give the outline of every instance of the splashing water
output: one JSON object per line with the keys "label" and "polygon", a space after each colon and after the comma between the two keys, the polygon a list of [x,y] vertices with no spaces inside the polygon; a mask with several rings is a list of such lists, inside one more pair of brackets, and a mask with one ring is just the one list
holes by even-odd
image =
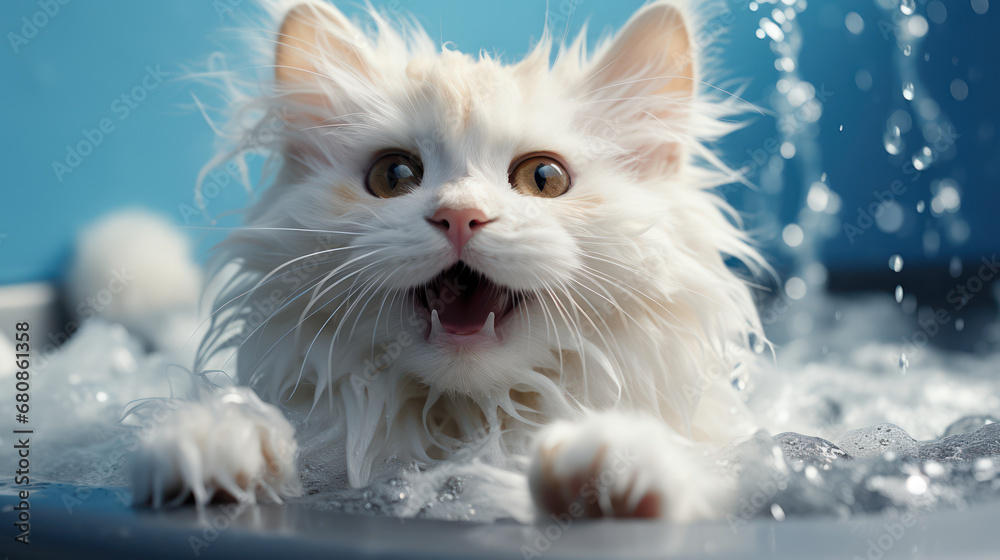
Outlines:
{"label": "splashing water", "polygon": [[901,272],[903,268],[903,258],[899,254],[895,254],[889,258],[889,268],[895,272]]}
{"label": "splashing water", "polygon": [[[887,20],[894,23],[888,36],[897,40],[894,58],[896,86],[900,94],[892,100],[893,110],[888,119],[883,144],[892,164],[903,166],[908,165],[918,172],[927,171],[939,161],[950,161],[954,158],[958,136],[952,123],[937,101],[931,97],[920,79],[918,62],[929,60],[929,56],[910,56],[919,51],[924,38],[930,30],[930,22],[919,12],[923,5],[912,0],[874,0]],[[924,252],[929,257],[936,256],[942,235],[953,242],[965,241],[967,225],[957,213],[944,220],[934,220],[937,216],[928,217],[924,234]],[[906,153],[907,144],[916,147],[912,152]],[[923,207],[919,206],[917,212],[923,214]]]}
{"label": "splashing water", "polygon": [[[998,410],[1000,389],[988,357],[947,358],[926,346],[925,333],[908,326],[898,311],[915,314],[918,301],[898,284],[893,293],[896,310],[885,300],[840,301],[822,295],[822,289],[804,291],[800,309],[813,315],[813,331],[792,337],[778,352],[779,365],[755,377],[748,401],[773,432],[788,431],[775,437],[760,436],[757,473],[787,482],[770,503],[783,516],[822,511],[839,515],[897,507],[963,506],[970,501],[1000,497],[996,476],[1000,462],[994,436],[975,431],[985,426],[968,415]],[[918,74],[921,41],[930,29],[915,0],[875,0],[889,21],[895,22],[895,92],[882,143],[891,164],[923,172],[953,157],[957,135],[940,105],[930,97]],[[916,214],[927,221],[923,237],[925,253],[932,257],[960,219],[961,190],[952,178],[933,183],[929,197],[916,203]],[[800,216],[824,210],[823,197],[834,190],[824,181],[818,189],[810,178],[822,173],[819,159],[800,161],[802,184],[809,185],[806,204],[795,223],[803,232],[796,254],[796,286],[811,262],[825,229]],[[762,20],[756,36],[770,39],[774,53],[792,60],[776,64],[784,80],[795,80],[803,37],[793,20],[781,24],[782,35],[765,31],[773,25]],[[977,450],[966,463],[938,463],[935,458],[949,455],[916,442],[907,432],[920,439],[933,441],[943,437],[967,437],[964,443],[941,441],[943,447],[969,444]],[[809,154],[815,139],[791,134],[782,140],[794,144],[797,154]],[[865,27],[862,17],[851,11],[846,30],[856,35]],[[887,262],[891,271],[903,271],[903,256],[894,253]],[[951,264],[952,277],[961,276],[961,260],[956,257]],[[955,398],[944,406],[935,395],[943,392]],[[788,104],[773,103],[783,120]],[[966,321],[954,318],[954,330],[963,331]],[[867,442],[896,442],[874,449]],[[976,447],[971,440],[994,442]],[[806,7],[790,2],[800,14]],[[907,428],[882,425],[887,420]],[[858,79],[858,87],[865,91],[866,81]],[[788,84],[777,93],[792,91]]]}
{"label": "splashing water", "polygon": [[[798,327],[801,335],[781,346],[777,363],[764,364],[752,380],[744,367],[733,372],[730,381],[773,436],[763,433],[749,443],[726,451],[741,454],[745,481],[781,479],[782,484],[759,512],[779,522],[793,516],[820,513],[839,515],[882,511],[890,507],[952,506],[998,496],[1000,426],[990,415],[1000,409],[1000,384],[993,365],[1000,355],[949,358],[918,342],[919,333],[897,318],[912,296],[896,285],[894,306],[888,294],[850,302],[823,297],[826,275],[818,257],[819,247],[837,216],[840,198],[824,172],[819,149],[819,124],[824,102],[819,90],[799,75],[799,53],[807,47],[798,20],[807,8],[804,0],[758,1],[761,17],[755,35],[769,42],[781,78],[770,99],[779,116],[780,151],[762,171],[761,183],[783,184],[784,160],[796,160],[798,175],[787,188],[800,189],[804,204],[791,223],[776,228],[788,248],[794,248],[795,266],[782,288],[794,306],[781,321]],[[121,464],[107,460],[120,435],[95,428],[113,423],[125,404],[136,398],[170,394],[163,373],[166,357],[146,353],[141,344],[118,327],[93,322],[56,355],[37,387],[39,418],[58,419],[61,411],[74,410],[80,425],[63,439],[40,440],[40,452],[60,459],[45,464],[43,478],[87,485],[122,486],[128,484]],[[408,468],[366,489],[343,490],[319,457],[303,466],[303,481],[315,492],[301,501],[313,507],[356,513],[487,521],[532,509],[521,479],[474,464],[424,472]],[[924,170],[943,164],[954,147],[945,112],[937,110],[917,76],[920,44],[927,24],[914,0],[878,0],[878,6],[899,19],[893,105],[882,142],[890,160]],[[927,198],[916,203],[916,212],[928,220],[930,239],[961,218],[961,185],[950,179],[936,182]],[[894,253],[887,262],[891,271],[903,272],[903,256]],[[955,279],[962,275],[962,261],[954,256],[948,268]],[[95,441],[91,449],[68,448],[68,441]],[[755,353],[766,357],[764,340],[750,342]],[[966,320],[956,317],[953,331],[963,332]],[[488,483],[499,491],[483,490]]]}

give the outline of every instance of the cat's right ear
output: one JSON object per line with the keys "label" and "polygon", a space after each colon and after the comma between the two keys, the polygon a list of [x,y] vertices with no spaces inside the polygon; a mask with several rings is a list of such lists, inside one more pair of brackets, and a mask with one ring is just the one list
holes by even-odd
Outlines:
{"label": "cat's right ear", "polygon": [[629,151],[634,167],[641,172],[659,175],[683,161],[685,147],[683,143],[687,123],[693,111],[697,82],[697,54],[692,43],[681,0],[658,0],[643,7],[629,20],[621,31],[594,60],[593,72],[586,80],[592,107],[600,111],[600,118],[617,123],[623,128],[619,143]]}
{"label": "cat's right ear", "polygon": [[320,121],[330,116],[331,101],[343,92],[349,82],[370,81],[368,38],[334,7],[321,2],[305,2],[292,8],[285,17],[279,31],[275,56],[275,80],[276,92],[285,99],[292,110],[304,120]]}

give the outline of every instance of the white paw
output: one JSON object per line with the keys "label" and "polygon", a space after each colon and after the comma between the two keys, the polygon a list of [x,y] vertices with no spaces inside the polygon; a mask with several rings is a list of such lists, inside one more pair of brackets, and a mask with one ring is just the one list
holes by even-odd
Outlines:
{"label": "white paw", "polygon": [[133,458],[132,469],[133,500],[137,504],[149,504],[156,508],[166,505],[177,505],[191,497],[201,506],[217,496],[231,498],[241,502],[255,502],[258,494],[280,503],[281,498],[301,495],[301,486],[295,467],[297,448],[293,427],[277,408],[261,401],[249,388],[225,388],[199,401],[171,401],[168,414],[145,413],[140,445]]}
{"label": "white paw", "polygon": [[542,510],[555,514],[569,514],[575,517],[617,517],[660,518],[681,521],[718,517],[724,514],[733,493],[731,479],[709,471],[709,465],[700,448],[655,418],[614,413],[601,413],[580,423],[560,422],[547,427],[536,437],[529,475],[529,484],[536,503]]}

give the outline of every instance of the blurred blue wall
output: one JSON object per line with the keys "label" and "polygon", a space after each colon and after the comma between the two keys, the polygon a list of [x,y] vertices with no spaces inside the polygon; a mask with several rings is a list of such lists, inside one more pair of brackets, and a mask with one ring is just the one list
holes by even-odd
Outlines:
{"label": "blurred blue wall", "polygon": [[[129,206],[153,207],[183,224],[179,205],[191,203],[196,174],[211,153],[213,133],[192,105],[192,93],[205,94],[206,87],[181,79],[184,67],[199,67],[210,52],[233,47],[218,31],[236,21],[218,6],[233,3],[235,10],[254,9],[240,0],[184,1],[36,0],[0,3],[0,26],[6,39],[0,46],[3,176],[0,210],[0,284],[60,277],[78,228],[111,209]],[[1000,146],[995,130],[1000,123],[995,94],[1000,88],[994,33],[1000,28],[1000,5],[981,15],[974,12],[968,0],[947,1],[947,18],[943,24],[932,23],[923,50],[933,55],[920,65],[923,80],[957,129],[956,158],[933,166],[898,197],[906,210],[903,225],[889,234],[874,226],[852,244],[843,232],[834,232],[821,248],[826,262],[837,268],[883,268],[888,254],[902,253],[908,262],[940,263],[957,254],[973,260],[995,251],[1000,241],[1000,225],[992,213],[1000,206]],[[840,218],[851,220],[900,174],[900,163],[888,157],[881,143],[887,117],[899,103],[891,57],[895,43],[884,39],[877,22],[882,15],[870,1],[813,1],[800,19],[806,32],[800,69],[806,79],[835,93],[824,103],[819,140],[830,186],[842,199]],[[466,53],[486,49],[518,58],[540,34],[547,13],[544,1],[462,2],[443,0],[375,0],[376,7],[413,12],[435,38],[449,40]],[[777,75],[770,46],[754,35],[762,12],[748,10],[749,2],[719,1],[717,8],[734,12],[730,29],[717,41],[729,79],[717,83],[747,87],[744,98],[766,109]],[[939,251],[929,256],[922,243],[930,214],[916,214],[917,200],[929,201],[932,179],[954,177],[962,194],[960,217],[969,225],[968,241],[954,244],[945,233]],[[576,30],[588,19],[591,38],[623,23],[641,1],[550,0],[549,20],[554,27]],[[769,252],[780,261],[790,254],[774,236],[773,220],[759,219],[760,208],[786,222],[796,219],[802,190],[794,184],[780,193],[736,191],[732,196],[770,245]],[[749,126],[725,142],[726,160],[736,167],[776,135],[774,118],[757,116]],[[234,183],[211,203],[214,215],[246,205],[249,197]],[[860,36],[848,32],[843,21],[850,10],[860,14],[867,24]],[[949,86],[958,77],[968,83],[968,98],[957,102]],[[204,252],[219,233],[192,229]],[[862,68],[873,77],[870,91],[861,91],[854,80]],[[787,179],[796,180],[795,159],[783,167]],[[358,12],[356,4],[339,3],[347,14]],[[82,141],[85,153],[71,153]],[[930,4],[917,1],[919,12]]]}

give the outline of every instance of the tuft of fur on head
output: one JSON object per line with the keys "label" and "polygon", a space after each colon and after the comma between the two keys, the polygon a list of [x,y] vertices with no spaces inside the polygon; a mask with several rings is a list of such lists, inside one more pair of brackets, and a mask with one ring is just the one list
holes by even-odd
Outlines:
{"label": "tuft of fur on head", "polygon": [[[238,349],[238,377],[268,401],[283,405],[299,420],[304,452],[334,445],[345,448],[347,477],[352,485],[366,484],[374,468],[388,458],[433,463],[466,449],[498,465],[514,465],[537,426],[611,408],[652,414],[697,441],[722,442],[746,430],[728,412],[739,401],[727,382],[753,337],[763,337],[750,289],[725,263],[734,257],[758,273],[767,267],[738,226],[735,213],[713,190],[734,176],[706,146],[733,128],[722,119],[737,112],[734,102],[701,85],[699,53],[691,46],[692,14],[681,2],[660,0],[644,6],[619,32],[588,51],[585,31],[555,52],[548,32],[522,61],[510,65],[483,53],[476,57],[435,45],[417,23],[396,28],[371,7],[367,23],[352,23],[332,6],[316,2],[273,4],[270,11],[283,32],[265,39],[269,58],[278,47],[272,91],[251,96],[232,79],[234,116],[225,134],[232,141],[210,165],[252,150],[271,152],[274,177],[239,229],[221,247],[220,262],[237,269],[219,295],[211,331],[199,353],[202,360]],[[502,344],[447,347],[427,341],[428,320],[415,310],[411,291],[456,263],[451,248],[425,219],[441,205],[477,208],[498,219],[471,239],[462,262],[499,284],[528,295],[501,327]],[[574,184],[565,195],[549,200],[512,191],[507,176],[512,160],[530,151],[556,154],[566,163]],[[405,196],[383,200],[367,193],[363,180],[374,155],[389,148],[418,154],[424,169],[421,186]]]}

